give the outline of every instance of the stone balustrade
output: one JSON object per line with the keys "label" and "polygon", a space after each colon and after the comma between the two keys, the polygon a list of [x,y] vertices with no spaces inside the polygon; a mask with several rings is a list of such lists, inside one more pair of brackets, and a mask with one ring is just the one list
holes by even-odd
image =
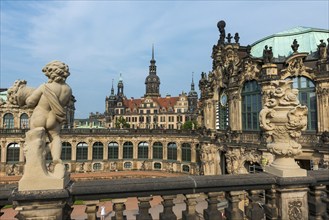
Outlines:
{"label": "stone balustrade", "polygon": [[[126,179],[110,180],[96,180],[71,182],[65,190],[38,191],[20,192],[13,189],[15,185],[8,186],[4,185],[0,186],[0,205],[11,204],[19,213],[20,219],[31,217],[32,211],[41,213],[45,217],[51,215],[53,219],[67,219],[72,210],[71,205],[74,200],[82,200],[87,201],[86,212],[88,220],[97,219],[97,200],[111,198],[113,206],[112,220],[120,220],[127,219],[125,215],[125,205],[127,198],[137,197],[139,210],[135,218],[146,220],[152,219],[169,220],[178,219],[174,201],[177,196],[183,197],[185,201],[185,209],[179,210],[182,219],[187,220],[204,219],[208,220],[235,219],[250,219],[254,220],[269,219],[286,219],[285,215],[292,219],[329,219],[329,202],[328,198],[329,186],[329,170],[319,170],[317,171],[308,171],[307,177],[277,177],[267,173],[232,175],[198,176],[189,176],[165,178]],[[156,218],[149,213],[150,205],[153,196],[161,196],[163,209]],[[306,192],[305,202],[291,195],[297,194],[301,192]],[[203,212],[197,211],[196,207],[201,200],[205,206]],[[219,208],[223,201],[227,204],[226,208]],[[60,217],[55,214],[60,208],[62,211]],[[293,192],[293,194],[286,194],[286,192]]]}

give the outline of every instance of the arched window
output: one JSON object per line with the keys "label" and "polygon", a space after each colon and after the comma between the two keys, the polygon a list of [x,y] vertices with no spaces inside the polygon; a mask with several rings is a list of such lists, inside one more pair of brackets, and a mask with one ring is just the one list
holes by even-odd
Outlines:
{"label": "arched window", "polygon": [[191,148],[190,144],[186,143],[183,143],[182,146],[182,161],[189,162],[191,161]]}
{"label": "arched window", "polygon": [[161,167],[161,163],[156,162],[155,164],[154,162],[154,169],[158,170],[161,169],[162,165]]}
{"label": "arched window", "polygon": [[3,122],[3,128],[8,129],[13,129],[14,127],[14,119],[13,114],[9,113],[8,113],[4,115]]}
{"label": "arched window", "polygon": [[138,159],[148,159],[148,143],[146,142],[140,142],[138,145]]}
{"label": "arched window", "polygon": [[28,129],[29,127],[29,119],[27,114],[25,113],[23,113],[20,117],[20,128],[23,129]]}
{"label": "arched window", "polygon": [[190,170],[189,166],[187,165],[183,165],[182,168],[183,172],[189,172]]}
{"label": "arched window", "polygon": [[155,142],[153,145],[153,159],[161,159],[162,161],[163,157],[163,146],[161,142]]}
{"label": "arched window", "polygon": [[170,160],[177,160],[177,146],[175,142],[170,142],[169,144],[168,142],[167,149],[167,159]]}
{"label": "arched window", "polygon": [[6,159],[7,163],[15,163],[19,162],[20,147],[19,144],[15,143],[10,143],[7,147],[7,157]]}
{"label": "arched window", "polygon": [[72,146],[71,145],[69,142],[63,142],[62,144],[61,159],[64,161],[70,161],[71,159]]}
{"label": "arched window", "polygon": [[225,130],[228,126],[229,122],[228,111],[228,98],[226,93],[225,92],[221,92],[220,98],[218,104],[216,104],[216,129],[221,130]]}
{"label": "arched window", "polygon": [[307,130],[311,131],[315,131],[317,128],[317,103],[315,89],[315,85],[311,80],[307,78],[302,76],[297,76],[299,77],[290,78],[286,78],[293,81],[292,87],[299,90],[299,97],[300,104],[304,105],[308,107],[308,113]]}
{"label": "arched window", "polygon": [[133,157],[133,143],[131,142],[125,142],[123,146],[123,159],[132,159]]}
{"label": "arched window", "polygon": [[242,100],[242,129],[245,130],[259,130],[259,113],[262,107],[261,104],[261,91],[260,87],[257,82],[257,81],[252,80],[254,81],[249,81],[245,83],[241,94]]}
{"label": "arched window", "polygon": [[119,146],[117,142],[110,142],[108,145],[108,159],[118,159],[118,156]]}
{"label": "arched window", "polygon": [[87,143],[83,142],[79,142],[81,143],[78,143],[77,148],[77,153],[76,157],[77,161],[86,161],[88,158],[88,147]]}
{"label": "arched window", "polygon": [[93,152],[92,156],[93,160],[103,160],[103,144],[100,142],[95,142],[93,145]]}

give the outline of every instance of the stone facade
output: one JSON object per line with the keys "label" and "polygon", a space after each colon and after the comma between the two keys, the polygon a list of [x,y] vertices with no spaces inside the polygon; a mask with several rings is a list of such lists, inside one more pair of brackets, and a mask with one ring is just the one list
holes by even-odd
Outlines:
{"label": "stone facade", "polygon": [[[266,143],[271,141],[270,132],[265,132],[260,126],[259,111],[266,106],[267,98],[275,86],[270,83],[274,80],[292,80],[292,87],[299,90],[298,100],[308,108],[306,127],[297,140],[302,146],[302,150],[295,158],[303,168],[311,169],[328,168],[328,145],[321,141],[321,136],[326,136],[329,126],[329,107],[328,103],[329,97],[328,89],[329,77],[329,62],[327,54],[329,46],[323,41],[327,39],[322,39],[318,45],[307,45],[318,52],[309,53],[302,51],[298,52],[299,42],[295,39],[291,45],[286,45],[287,56],[272,55],[276,45],[266,45],[263,50],[263,57],[254,57],[252,52],[269,38],[261,40],[252,45],[244,46],[240,45],[238,32],[234,36],[234,43],[231,34],[225,34],[226,23],[221,21],[217,24],[220,34],[218,43],[213,46],[212,54],[213,64],[212,70],[208,73],[202,73],[199,85],[201,93],[201,108],[203,124],[213,148],[218,150],[219,154],[225,154],[226,160],[226,172],[231,173],[247,173],[246,165],[256,164],[262,168],[274,160],[266,148]],[[318,36],[329,35],[329,30],[322,30],[318,32],[314,29],[302,34],[314,34]],[[291,32],[286,37],[298,37],[298,33]],[[289,102],[290,94],[284,99]],[[252,158],[246,155],[253,155]],[[305,39],[302,43],[307,43]]]}

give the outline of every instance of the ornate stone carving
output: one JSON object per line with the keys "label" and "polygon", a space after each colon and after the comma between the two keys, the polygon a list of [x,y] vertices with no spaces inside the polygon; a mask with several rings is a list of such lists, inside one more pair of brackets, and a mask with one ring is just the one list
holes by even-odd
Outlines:
{"label": "ornate stone carving", "polygon": [[318,46],[318,55],[320,60],[326,60],[328,55],[327,52],[326,48],[326,44],[322,38],[320,41],[320,44]]}
{"label": "ornate stone carving", "polygon": [[302,211],[302,201],[297,200],[295,201],[290,201],[288,204],[288,212],[289,220],[302,220],[304,219]]}
{"label": "ornate stone carving", "polygon": [[204,175],[212,175],[216,174],[216,169],[215,165],[217,161],[218,148],[214,145],[209,143],[205,143],[201,145],[200,152],[201,158],[202,170]]}
{"label": "ornate stone carving", "polygon": [[[62,189],[69,179],[65,171],[65,167],[60,158],[62,143],[59,135],[61,126],[65,119],[66,112],[65,108],[69,102],[72,95],[71,88],[65,83],[66,79],[70,74],[68,66],[60,61],[52,61],[45,66],[42,70],[48,78],[48,82],[35,89],[26,87],[26,81],[16,81],[14,85],[10,90],[9,98],[11,103],[24,107],[34,109],[30,121],[30,131],[26,133],[26,140],[24,148],[25,157],[26,157],[25,171],[23,176],[19,183],[19,191],[32,190],[55,189]],[[54,167],[52,172],[48,172],[46,164],[46,155],[49,148],[53,159],[52,163]]]}
{"label": "ornate stone carving", "polygon": [[306,129],[307,123],[307,116],[308,110],[306,106],[300,106],[298,98],[298,90],[291,88],[292,81],[283,80],[271,81],[269,90],[265,94],[266,96],[264,106],[260,113],[260,127],[271,137],[267,144],[268,150],[276,155],[276,159],[266,170],[273,174],[281,176],[299,175],[303,176],[306,175],[306,171],[299,168],[299,166],[294,162],[294,157],[302,152],[300,144],[296,142],[297,138],[301,136],[301,131]]}
{"label": "ornate stone carving", "polygon": [[248,170],[244,166],[246,161],[248,161],[252,163],[258,162],[259,164],[261,156],[254,149],[250,150],[246,150],[245,148],[228,148],[226,153],[225,154],[226,161],[227,165],[227,170],[229,174],[244,174],[248,173]]}

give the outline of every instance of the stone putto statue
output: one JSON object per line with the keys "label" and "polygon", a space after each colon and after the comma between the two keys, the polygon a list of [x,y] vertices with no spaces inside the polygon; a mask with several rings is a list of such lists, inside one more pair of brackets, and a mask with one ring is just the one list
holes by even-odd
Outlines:
{"label": "stone putto statue", "polygon": [[[65,108],[68,104],[72,95],[71,87],[66,84],[66,78],[70,75],[69,68],[65,63],[58,61],[52,61],[45,66],[42,71],[48,78],[48,82],[39,86],[38,88],[34,89],[26,86],[26,81],[16,81],[14,85],[10,90],[11,102],[20,106],[34,109],[30,121],[30,126],[31,130],[26,133],[26,139],[24,149],[26,160],[24,175],[19,183],[19,190],[29,190],[58,189],[63,188],[67,179],[64,165],[61,160],[61,153],[62,143],[59,135],[62,124],[66,117]],[[52,160],[53,168],[53,172],[48,172],[46,164],[46,155],[50,149]]]}

